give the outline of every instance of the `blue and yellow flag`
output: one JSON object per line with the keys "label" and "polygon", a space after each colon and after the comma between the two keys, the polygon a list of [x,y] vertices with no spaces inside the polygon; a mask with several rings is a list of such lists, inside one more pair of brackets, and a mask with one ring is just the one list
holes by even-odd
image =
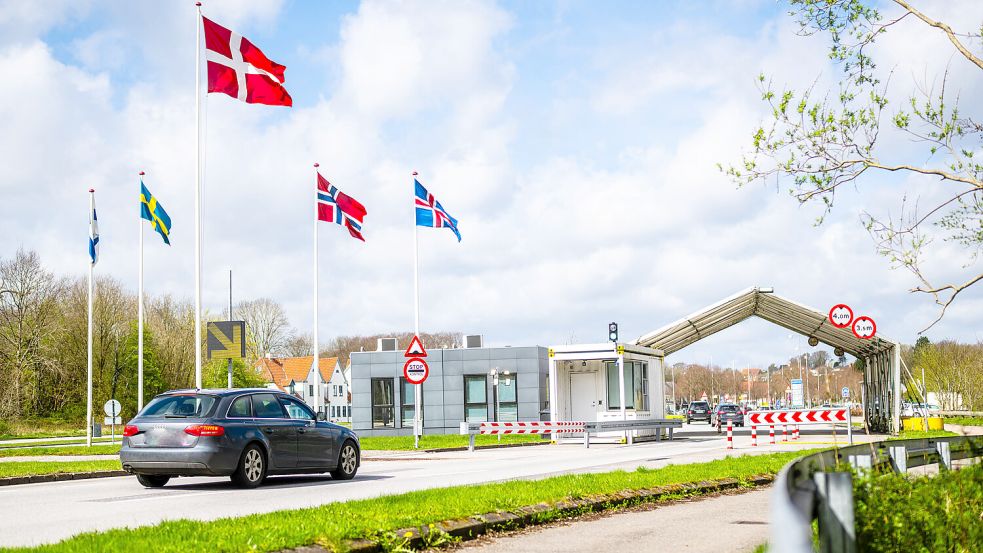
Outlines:
{"label": "blue and yellow flag", "polygon": [[145,219],[151,222],[153,227],[161,236],[164,242],[169,245],[169,235],[171,227],[171,219],[155,197],[148,190],[141,180],[141,218]]}

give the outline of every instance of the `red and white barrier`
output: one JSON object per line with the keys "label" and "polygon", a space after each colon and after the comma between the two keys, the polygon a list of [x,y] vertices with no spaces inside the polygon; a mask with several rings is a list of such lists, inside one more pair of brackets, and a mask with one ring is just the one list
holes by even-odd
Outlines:
{"label": "red and white barrier", "polygon": [[733,422],[729,420],[727,428],[727,449],[733,449]]}
{"label": "red and white barrier", "polygon": [[478,433],[486,435],[531,434],[564,433],[564,432],[575,433],[584,433],[586,428],[586,423],[582,421],[533,421],[529,422],[482,422]]}
{"label": "red and white barrier", "polygon": [[757,442],[756,425],[751,424],[751,443],[752,447],[756,447],[758,445]]}
{"label": "red and white barrier", "polygon": [[799,438],[799,428],[796,424],[793,428],[793,440],[798,440]]}
{"label": "red and white barrier", "polygon": [[748,414],[750,424],[772,424],[776,423],[789,424],[813,424],[836,423],[847,423],[849,414],[846,408],[822,408],[818,409],[789,410],[775,411],[753,411]]}
{"label": "red and white barrier", "polygon": [[787,442],[789,441],[788,436],[788,425],[783,423],[782,428],[783,436],[782,440],[783,442]]}
{"label": "red and white barrier", "polygon": [[770,425],[769,428],[769,437],[770,443],[771,445],[775,445],[775,436],[774,425]]}

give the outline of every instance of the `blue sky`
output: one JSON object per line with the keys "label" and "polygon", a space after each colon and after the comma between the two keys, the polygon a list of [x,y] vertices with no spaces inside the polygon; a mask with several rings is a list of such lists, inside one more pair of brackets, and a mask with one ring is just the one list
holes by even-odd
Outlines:
{"label": "blue sky", "polygon": [[[764,185],[737,190],[715,167],[737,160],[764,112],[753,81],[761,71],[795,88],[836,78],[821,37],[798,37],[783,5],[769,1],[711,2],[340,2],[211,0],[203,13],[242,34],[287,68],[286,85],[296,103],[292,109],[250,106],[216,94],[207,98],[204,298],[209,311],[221,310],[230,266],[241,298],[268,296],[281,302],[300,333],[311,326],[311,163],[319,161],[327,178],[368,207],[365,245],[330,225],[321,226],[321,341],[339,334],[378,333],[412,326],[412,228],[409,224],[410,171],[419,170],[422,181],[461,222],[461,245],[446,231],[421,231],[423,327],[485,334],[492,345],[603,341],[607,321],[620,321],[623,337],[633,338],[752,285],[774,286],[777,293],[823,310],[841,301],[875,317],[883,334],[908,342],[935,317],[930,299],[908,293],[915,280],[877,255],[858,218],[864,208],[890,215],[902,191],[929,196],[940,192],[936,183],[900,176],[877,177],[841,195],[838,208],[822,227],[812,226],[818,211]],[[192,2],[0,2],[0,69],[19,78],[0,84],[0,114],[9,128],[0,145],[8,169],[0,178],[7,200],[0,229],[0,256],[8,257],[19,247],[35,249],[58,274],[80,275],[84,269],[85,189],[96,187],[104,251],[98,270],[136,288],[136,173],[140,170],[175,222],[169,250],[148,241],[146,290],[191,298],[193,291],[193,95],[194,15]],[[760,321],[752,321],[679,352],[669,360],[764,365],[806,348],[804,339]],[[895,67],[899,91],[935,74],[952,56],[945,39],[906,22],[877,46],[883,67]],[[978,341],[983,293],[973,290],[928,335]],[[932,274],[944,281],[964,275],[959,248],[939,242]],[[980,21],[983,13],[976,2],[932,2],[925,8],[960,21]],[[974,107],[982,80],[955,58],[956,85]],[[911,151],[911,143],[888,142],[891,153]],[[50,220],[46,213],[77,213]]]}

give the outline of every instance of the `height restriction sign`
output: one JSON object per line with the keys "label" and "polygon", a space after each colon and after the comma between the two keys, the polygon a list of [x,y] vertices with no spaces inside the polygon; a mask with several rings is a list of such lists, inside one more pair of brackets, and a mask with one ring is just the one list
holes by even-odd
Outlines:
{"label": "height restriction sign", "polygon": [[422,384],[427,378],[429,374],[429,367],[424,359],[414,357],[407,360],[404,366],[403,372],[406,379],[410,384]]}

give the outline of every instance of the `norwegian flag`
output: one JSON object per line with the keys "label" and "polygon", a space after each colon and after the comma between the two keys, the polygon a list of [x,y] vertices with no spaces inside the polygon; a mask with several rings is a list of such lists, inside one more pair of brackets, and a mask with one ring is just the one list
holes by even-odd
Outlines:
{"label": "norwegian flag", "polygon": [[457,220],[450,215],[435,198],[434,195],[429,193],[418,180],[414,179],[415,187],[416,225],[425,227],[436,228],[448,228],[456,235],[459,242],[461,241],[461,235],[457,227]]}
{"label": "norwegian flag", "polygon": [[202,16],[204,29],[208,79],[208,92],[220,92],[247,103],[292,106],[292,99],[283,86],[285,67],[270,60],[254,45],[247,39]]}
{"label": "norwegian flag", "polygon": [[342,192],[321,176],[318,171],[317,176],[317,212],[318,220],[330,222],[345,226],[354,238],[364,241],[361,231],[363,219],[367,212],[362,204]]}

